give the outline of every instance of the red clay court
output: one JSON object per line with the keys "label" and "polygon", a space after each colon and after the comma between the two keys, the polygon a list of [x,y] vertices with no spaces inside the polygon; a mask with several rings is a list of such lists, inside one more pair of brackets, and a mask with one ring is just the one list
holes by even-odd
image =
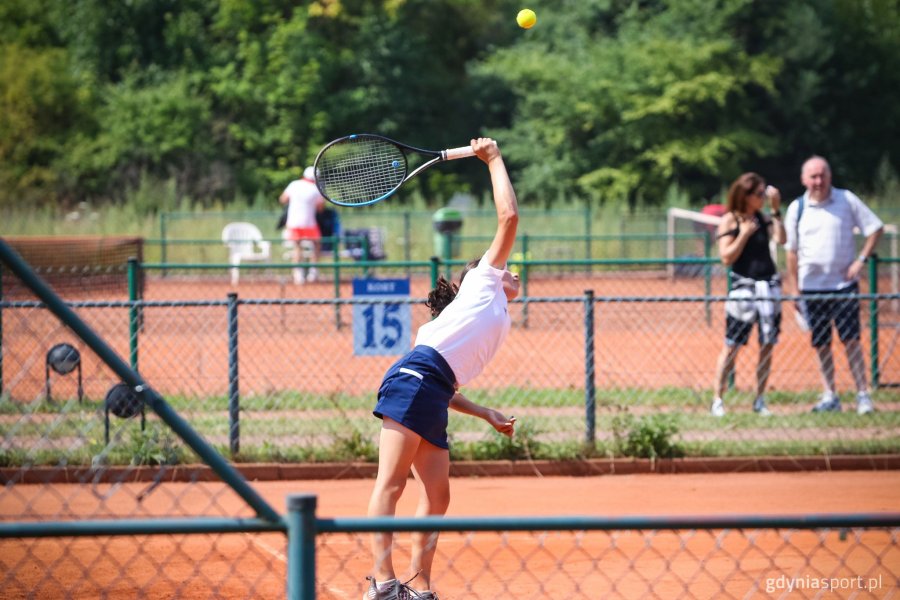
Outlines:
{"label": "red clay court", "polygon": [[[442,600],[472,598],[619,597],[780,597],[891,598],[900,593],[900,554],[895,531],[871,530],[849,533],[850,544],[837,532],[761,530],[756,531],[632,532],[537,532],[442,534],[435,566],[435,587]],[[842,472],[646,475],[557,477],[453,478],[449,517],[556,516],[806,515],[820,513],[888,513],[900,506],[900,473],[896,472]],[[135,538],[46,539],[27,543],[32,554],[53,567],[55,578],[64,581],[79,577],[109,584],[107,599],[167,598],[177,591],[181,598],[245,598],[249,591],[233,571],[236,560],[248,570],[261,569],[254,597],[283,597],[286,573],[284,536],[277,534],[211,536],[142,536]],[[358,598],[370,565],[367,534],[331,534],[318,538],[318,598]],[[319,518],[364,516],[372,483],[371,479],[255,482],[254,486],[273,507],[282,511],[288,494],[316,493]],[[764,581],[783,575],[792,578],[861,576],[881,582],[879,589],[837,591],[825,597],[813,590],[785,595],[765,592]],[[247,512],[235,496],[222,493],[211,508],[203,499],[220,484],[170,484],[158,492],[161,507],[173,495],[186,510],[198,506],[230,514]],[[19,589],[0,589],[0,598],[26,598],[33,589],[43,589],[38,598],[60,598],[39,569],[20,569]],[[106,504],[113,508],[117,497],[130,505],[143,484],[125,484]],[[410,484],[399,505],[398,516],[412,516],[418,491]],[[154,557],[167,556],[174,551],[177,558],[164,567],[169,580],[151,576]],[[398,571],[402,574],[409,538],[401,533],[395,555]],[[22,553],[24,543],[12,540],[3,543],[6,563]],[[95,507],[90,493],[70,507],[89,515]],[[87,580],[73,598],[93,598],[97,592]],[[23,502],[40,486],[16,485]],[[142,506],[150,517],[155,510],[152,496]],[[534,581],[552,582],[552,595]]]}

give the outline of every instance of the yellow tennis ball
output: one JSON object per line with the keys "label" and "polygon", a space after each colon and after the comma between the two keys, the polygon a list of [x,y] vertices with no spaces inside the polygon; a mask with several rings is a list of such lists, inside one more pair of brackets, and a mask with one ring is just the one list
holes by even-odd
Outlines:
{"label": "yellow tennis ball", "polygon": [[516,19],[519,26],[525,29],[529,29],[535,25],[537,19],[536,15],[534,11],[530,9],[523,9],[519,11]]}

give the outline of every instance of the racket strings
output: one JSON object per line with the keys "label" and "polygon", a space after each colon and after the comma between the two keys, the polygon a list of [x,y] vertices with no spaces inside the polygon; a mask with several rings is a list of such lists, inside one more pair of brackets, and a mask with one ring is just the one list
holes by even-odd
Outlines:
{"label": "racket strings", "polygon": [[316,175],[319,188],[328,199],[343,204],[361,204],[373,202],[392,192],[403,183],[407,173],[407,159],[401,149],[385,140],[360,136],[343,140],[327,148],[319,158],[316,165]]}

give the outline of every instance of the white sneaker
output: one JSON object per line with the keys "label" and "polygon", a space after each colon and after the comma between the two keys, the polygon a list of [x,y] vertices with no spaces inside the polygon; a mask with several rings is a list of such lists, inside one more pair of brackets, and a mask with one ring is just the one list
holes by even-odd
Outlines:
{"label": "white sneaker", "polygon": [[724,417],[726,413],[723,402],[720,398],[715,398],[711,406],[710,410],[710,414],[715,417]]}
{"label": "white sneaker", "polygon": [[308,282],[312,282],[316,281],[317,277],[317,269],[314,267],[310,267],[307,274],[307,280]]}
{"label": "white sneaker", "polygon": [[820,401],[812,408],[812,412],[841,412],[841,406],[839,398],[836,394],[825,392],[821,397]]}
{"label": "white sneaker", "polygon": [[761,416],[771,416],[771,411],[767,407],[767,405],[764,396],[758,396],[755,400],[753,406],[753,411]]}
{"label": "white sneaker", "polygon": [[874,406],[871,398],[869,392],[861,392],[857,394],[857,415],[865,415],[874,412]]}
{"label": "white sneaker", "polygon": [[293,277],[293,281],[295,285],[303,285],[306,280],[304,270],[300,268],[294,268],[292,271]]}

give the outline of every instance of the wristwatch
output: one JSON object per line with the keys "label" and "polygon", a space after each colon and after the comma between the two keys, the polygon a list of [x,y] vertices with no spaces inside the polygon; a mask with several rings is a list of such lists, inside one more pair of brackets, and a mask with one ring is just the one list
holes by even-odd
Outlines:
{"label": "wristwatch", "polygon": [[864,264],[867,262],[868,258],[869,257],[864,254],[860,254],[857,258],[858,261]]}

